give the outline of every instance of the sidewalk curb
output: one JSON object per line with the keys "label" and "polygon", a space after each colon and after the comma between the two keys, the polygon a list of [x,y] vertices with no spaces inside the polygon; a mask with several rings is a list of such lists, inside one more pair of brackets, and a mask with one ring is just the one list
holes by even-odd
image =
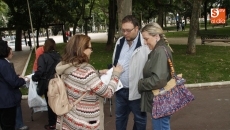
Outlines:
{"label": "sidewalk curb", "polygon": [[203,83],[189,84],[185,84],[186,87],[189,88],[205,87],[206,87],[210,86],[208,87],[214,86],[219,86],[230,85],[230,81],[224,81],[222,82],[211,82]]}
{"label": "sidewalk curb", "polygon": [[22,74],[22,76],[25,76],[26,71],[31,57],[32,53],[34,49],[33,47],[30,51],[30,53],[27,60],[24,68]]}
{"label": "sidewalk curb", "polygon": [[[214,82],[202,83],[190,84],[186,84],[184,85],[188,88],[199,88],[204,87],[219,86],[230,85],[230,81],[225,81],[221,82]],[[28,99],[28,95],[22,95],[22,99]]]}

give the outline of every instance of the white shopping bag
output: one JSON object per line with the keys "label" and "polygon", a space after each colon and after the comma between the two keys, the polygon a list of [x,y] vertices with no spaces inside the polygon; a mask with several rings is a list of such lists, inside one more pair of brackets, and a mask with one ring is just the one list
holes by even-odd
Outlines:
{"label": "white shopping bag", "polygon": [[[37,83],[32,81],[31,79],[29,85],[28,100],[28,104],[30,108],[35,107],[47,107],[47,102],[46,104],[45,98],[43,98],[37,94],[36,87],[37,89]],[[29,77],[28,75],[27,77]]]}

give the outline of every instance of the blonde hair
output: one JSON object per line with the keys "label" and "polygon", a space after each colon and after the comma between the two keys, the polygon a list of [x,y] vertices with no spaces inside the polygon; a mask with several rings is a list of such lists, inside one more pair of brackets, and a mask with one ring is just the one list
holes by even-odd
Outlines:
{"label": "blonde hair", "polygon": [[160,25],[158,23],[152,22],[153,23],[149,23],[144,26],[141,31],[142,32],[148,32],[148,34],[154,36],[158,34],[159,34],[161,40],[162,38],[169,47],[172,52],[173,52],[172,48],[171,48],[167,39],[165,36],[164,32]]}

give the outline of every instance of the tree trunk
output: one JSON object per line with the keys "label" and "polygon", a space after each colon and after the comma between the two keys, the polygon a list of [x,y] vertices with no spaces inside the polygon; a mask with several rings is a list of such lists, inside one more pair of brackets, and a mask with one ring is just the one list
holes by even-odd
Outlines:
{"label": "tree trunk", "polygon": [[200,7],[202,0],[194,0],[193,3],[193,7],[191,19],[189,33],[188,41],[187,46],[187,53],[190,54],[195,54],[196,52],[196,40],[197,32],[199,24],[199,20],[198,15],[200,11]]}
{"label": "tree trunk", "polygon": [[16,28],[16,33],[15,46],[15,51],[22,51],[21,39],[22,33],[22,29],[20,28]]}
{"label": "tree trunk", "polygon": [[24,38],[25,42],[26,47],[27,46],[26,33],[26,31],[23,31]]}
{"label": "tree trunk", "polygon": [[46,30],[47,40],[49,37],[49,32],[47,27]]}
{"label": "tree trunk", "polygon": [[[165,26],[164,27],[167,27],[167,13],[168,12],[164,11],[164,22]],[[163,28],[163,26],[161,27]]]}
{"label": "tree trunk", "polygon": [[118,12],[117,10],[118,14],[118,24],[119,34],[121,37],[120,29],[121,31],[121,22],[123,18],[127,15],[131,15],[132,13],[132,0],[117,0],[117,8]]}
{"label": "tree trunk", "polygon": [[29,40],[31,43],[31,34],[30,36],[31,31],[29,30],[27,31]]}
{"label": "tree trunk", "polygon": [[[37,46],[36,46],[38,49],[39,45],[39,30],[41,29],[37,28],[36,27],[37,32],[36,30],[36,38]],[[47,33],[48,33],[48,32],[47,31]],[[34,36],[34,35],[33,34],[33,36]]]}
{"label": "tree trunk", "polygon": [[89,18],[84,18],[84,23],[85,35],[88,35],[88,22]]}
{"label": "tree trunk", "polygon": [[163,6],[160,6],[159,10],[158,8],[158,18],[157,22],[163,29],[163,19],[164,15],[163,17],[164,11]]}
{"label": "tree trunk", "polygon": [[63,24],[62,27],[63,40],[64,43],[67,43],[67,39],[65,33],[65,26],[64,25],[66,24]]}
{"label": "tree trunk", "polygon": [[76,33],[76,30],[77,24],[74,24],[73,29],[73,35],[77,34]]}
{"label": "tree trunk", "polygon": [[205,26],[205,30],[207,30],[207,0],[205,0],[204,5],[204,18]]}
{"label": "tree trunk", "polygon": [[116,14],[117,10],[116,5],[116,1],[114,0],[109,0],[109,24],[108,35],[108,39],[106,45],[106,50],[110,51],[111,50],[113,49],[114,42],[114,38],[116,30],[115,28],[116,22]]}

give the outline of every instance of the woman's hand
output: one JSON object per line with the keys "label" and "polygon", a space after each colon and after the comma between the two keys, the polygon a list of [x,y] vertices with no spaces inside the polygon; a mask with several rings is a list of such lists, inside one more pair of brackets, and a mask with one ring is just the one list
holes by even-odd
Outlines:
{"label": "woman's hand", "polygon": [[117,64],[117,65],[113,67],[113,71],[115,71],[119,73],[123,72],[123,67],[119,64]]}
{"label": "woman's hand", "polygon": [[104,69],[102,70],[98,70],[99,74],[102,75],[107,73],[108,69]]}

